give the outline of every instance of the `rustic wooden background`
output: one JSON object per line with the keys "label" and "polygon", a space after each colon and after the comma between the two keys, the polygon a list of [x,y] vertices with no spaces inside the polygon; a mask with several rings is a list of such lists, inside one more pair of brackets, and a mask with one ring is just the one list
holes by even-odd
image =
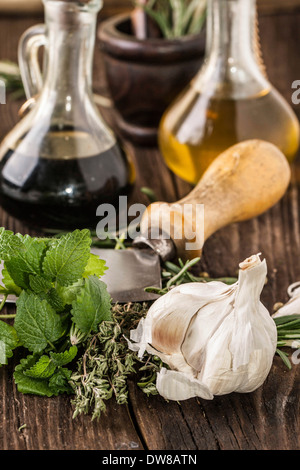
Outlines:
{"label": "rustic wooden background", "polygon": [[[300,448],[299,427],[299,366],[294,365],[292,371],[288,371],[279,358],[275,357],[272,370],[264,385],[252,394],[234,394],[216,398],[212,401],[193,399],[180,403],[167,403],[160,397],[147,398],[135,385],[134,381],[130,382],[129,406],[118,406],[111,400],[107,414],[98,422],[91,422],[90,417],[86,416],[72,420],[72,409],[68,396],[49,399],[22,395],[18,393],[12,379],[14,362],[0,370],[1,403],[0,408],[0,449],[27,450],[72,450],[102,449],[135,450],[139,449],[162,450],[231,450],[278,449],[295,450]],[[238,263],[247,256],[260,251],[267,260],[269,270],[268,283],[264,290],[262,300],[271,312],[274,302],[287,300],[286,290],[289,284],[300,279],[299,198],[300,166],[299,158],[293,168],[292,183],[284,199],[272,209],[257,219],[225,228],[210,238],[205,245],[201,266],[213,276],[235,275]],[[291,83],[300,77],[300,1],[270,1],[260,2],[259,15],[262,49],[270,80],[290,103],[292,94]],[[151,186],[162,200],[173,201],[187,193],[190,187],[171,174],[164,164],[158,149],[148,148],[132,148],[138,175],[134,198],[140,202],[148,202],[138,189],[143,186]],[[42,20],[40,16],[8,15],[1,13],[0,18],[0,59],[17,60],[17,43],[24,30]],[[7,105],[0,106],[0,139],[17,123],[20,103],[9,101]],[[100,53],[98,47],[95,54],[95,92],[106,94],[106,87]],[[0,211],[0,225],[15,231],[34,234],[32,230]],[[105,16],[128,8],[129,1],[105,1]],[[294,108],[300,119],[300,104]],[[12,312],[14,307],[7,307],[7,312]]]}
{"label": "rustic wooden background", "polygon": [[[35,13],[40,14],[43,9],[42,0],[27,0],[26,2],[23,0],[0,0],[0,11],[23,15],[27,13],[31,15]],[[287,12],[294,11],[300,8],[300,0],[257,0],[258,9],[261,12],[272,14],[276,14],[279,12]],[[112,15],[125,12],[131,10],[135,0],[103,0],[102,18]]]}

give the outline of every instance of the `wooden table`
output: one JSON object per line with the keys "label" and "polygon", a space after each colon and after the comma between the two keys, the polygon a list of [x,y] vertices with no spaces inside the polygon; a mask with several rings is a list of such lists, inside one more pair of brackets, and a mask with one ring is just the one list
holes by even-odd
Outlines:
{"label": "wooden table", "polygon": [[[279,358],[275,357],[271,373],[262,387],[250,394],[233,394],[216,398],[212,401],[193,399],[180,403],[167,403],[160,397],[147,397],[138,389],[133,381],[129,382],[130,393],[128,406],[118,406],[112,400],[109,404],[107,413],[99,422],[91,420],[89,416],[82,416],[73,420],[69,397],[63,396],[51,399],[20,395],[12,379],[14,361],[0,370],[0,449],[27,450],[39,449],[82,450],[91,449],[116,450],[199,450],[300,449],[299,424],[299,391],[300,367],[295,365],[290,372]],[[269,273],[262,300],[271,312],[274,302],[287,300],[286,290],[291,283],[300,279],[299,177],[300,165],[298,161],[293,169],[292,183],[284,199],[264,215],[248,222],[233,225],[218,232],[206,242],[201,266],[213,276],[235,275],[238,263],[248,256],[261,251],[267,260]],[[290,103],[292,94],[291,83],[300,77],[300,11],[272,12],[267,10],[260,13],[261,38],[264,57],[270,79]],[[136,201],[147,203],[147,198],[138,190],[143,186],[151,186],[162,200],[173,201],[189,192],[189,186],[171,174],[164,164],[158,150],[151,148],[133,148],[137,173],[137,183],[134,197]],[[43,19],[35,17],[2,17],[0,19],[0,58],[17,61],[17,40],[25,29]],[[16,124],[20,103],[9,101],[7,105],[0,105],[0,138]],[[35,234],[34,231],[0,211],[0,225],[16,232]],[[95,91],[106,92],[100,53],[95,51]],[[300,104],[294,108],[300,118]],[[7,307],[9,313],[14,307]]]}

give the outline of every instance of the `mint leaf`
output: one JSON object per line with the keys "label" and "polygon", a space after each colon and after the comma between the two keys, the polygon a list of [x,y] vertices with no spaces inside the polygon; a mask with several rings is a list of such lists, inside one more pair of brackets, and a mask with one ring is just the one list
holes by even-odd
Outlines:
{"label": "mint leaf", "polygon": [[18,236],[18,235],[13,234],[13,232],[6,230],[4,229],[6,228],[1,227],[0,230],[0,256],[2,260],[6,260],[10,258],[10,256],[14,256],[17,251],[23,251],[24,247],[22,242]]}
{"label": "mint leaf", "polygon": [[85,280],[85,284],[77,298],[72,304],[72,309],[71,311],[73,320],[80,331],[87,334],[93,331],[97,331],[99,323],[103,321],[111,321],[111,299],[107,289],[106,284],[99,280],[98,276],[90,276]]}
{"label": "mint leaf", "polygon": [[[26,358],[21,360],[19,365],[15,367],[14,375],[14,379],[19,392],[25,394],[30,394],[49,397],[56,396],[62,393],[74,393],[69,383],[72,371],[68,369],[60,367],[54,371],[54,372],[49,378],[47,373],[44,373],[45,377],[42,377],[43,371],[42,365],[48,363],[49,357],[45,356],[40,357],[37,355],[31,355]],[[47,370],[47,366],[45,366],[45,371]],[[34,376],[35,371],[37,376]]]}
{"label": "mint leaf", "polygon": [[41,299],[45,299],[57,313],[63,311],[65,304],[55,288],[53,288],[52,283],[47,279],[41,276],[31,275],[29,277],[29,282],[31,289],[34,293],[38,294]]}
{"label": "mint leaf", "polygon": [[104,260],[100,259],[98,255],[91,253],[83,275],[84,278],[94,275],[101,277],[104,275],[106,270],[108,269]]}
{"label": "mint leaf", "polygon": [[91,242],[90,231],[85,229],[86,230],[76,230],[73,232],[63,236],[50,246],[43,262],[43,271],[47,277],[63,286],[68,286],[79,280],[82,276],[90,256],[90,248]]}
{"label": "mint leaf", "polygon": [[84,281],[85,280],[81,279],[80,280],[73,284],[69,286],[63,286],[57,285],[56,290],[65,305],[66,304],[71,305],[73,301],[74,301],[81,291],[81,290],[84,285]]}
{"label": "mint leaf", "polygon": [[48,356],[44,355],[43,354],[38,360],[32,367],[24,371],[24,373],[26,376],[38,378],[47,378],[51,377],[54,373],[56,369],[56,365],[53,362]]}
{"label": "mint leaf", "polygon": [[19,346],[19,340],[16,331],[14,327],[0,320],[0,366],[2,365],[7,364],[7,359],[13,356],[13,350]]}
{"label": "mint leaf", "polygon": [[6,294],[12,294],[18,296],[19,296],[22,290],[21,288],[17,286],[13,280],[5,267],[2,270],[2,282],[7,290]]}
{"label": "mint leaf", "polygon": [[53,375],[57,368],[57,367],[61,367],[73,361],[76,356],[78,351],[76,346],[72,346],[69,350],[61,353],[56,353],[50,352],[50,357],[46,355],[41,356],[32,366],[24,371],[24,374],[27,376],[37,378],[49,378]]}
{"label": "mint leaf", "polygon": [[52,397],[55,393],[49,386],[48,380],[42,379],[40,378],[30,377],[25,374],[26,371],[31,369],[37,362],[39,358],[37,355],[31,355],[24,359],[21,360],[19,365],[15,367],[14,378],[15,382],[17,386],[18,392],[25,394],[32,394],[42,396]]}
{"label": "mint leaf", "polygon": [[16,250],[5,263],[4,267],[6,268],[8,273],[16,285],[23,289],[30,288],[29,275],[33,274],[38,275],[42,275],[41,264],[42,259],[47,246],[45,242],[41,239],[31,237],[27,235],[23,236],[18,234],[16,236],[22,244],[23,250]]}
{"label": "mint leaf", "polygon": [[73,389],[69,383],[72,373],[72,371],[68,369],[64,368],[59,368],[51,378],[50,377],[49,384],[50,390],[52,390],[55,395],[61,394],[62,393],[66,393],[70,394],[74,393]]}
{"label": "mint leaf", "polygon": [[29,282],[30,288],[33,292],[37,294],[42,293],[47,293],[52,287],[52,283],[47,279],[41,276],[34,275],[30,275],[29,278]]}
{"label": "mint leaf", "polygon": [[49,304],[46,300],[40,299],[37,295],[23,291],[17,301],[17,312],[14,325],[19,338],[24,346],[32,352],[40,352],[60,338],[63,332],[62,322],[60,317]]}
{"label": "mint leaf", "polygon": [[65,304],[57,292],[53,287],[48,293],[43,293],[39,294],[40,299],[45,299],[57,313],[61,313],[64,309]]}
{"label": "mint leaf", "polygon": [[55,365],[60,367],[68,364],[73,361],[77,354],[78,350],[76,346],[71,346],[70,349],[65,351],[61,353],[58,353],[50,352],[50,356],[52,361]]}

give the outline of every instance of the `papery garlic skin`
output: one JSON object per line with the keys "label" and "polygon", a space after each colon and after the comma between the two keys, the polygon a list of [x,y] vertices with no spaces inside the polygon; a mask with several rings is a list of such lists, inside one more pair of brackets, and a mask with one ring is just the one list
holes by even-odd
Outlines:
{"label": "papery garlic skin", "polygon": [[272,318],[276,318],[285,316],[289,315],[300,314],[300,282],[296,282],[291,285],[290,285],[288,289],[288,293],[290,297],[289,301],[287,302],[272,315]]}
{"label": "papery garlic skin", "polygon": [[143,355],[145,350],[160,357],[171,370],[164,369],[158,374],[156,386],[159,393],[167,399],[174,400],[182,400],[197,396],[207,399],[212,399],[214,395],[220,395],[235,392],[251,392],[263,384],[271,368],[277,344],[277,328],[267,310],[259,300],[266,279],[267,269],[265,260],[261,261],[259,255],[254,255],[240,264],[239,278],[237,282],[230,286],[218,281],[207,283],[192,283],[180,285],[154,302],[147,315],[146,319],[140,323],[137,329],[131,332],[131,348],[139,351],[139,356]]}
{"label": "papery garlic skin", "polygon": [[246,266],[244,261],[240,266],[245,267],[239,271],[238,288],[235,294],[233,308],[207,345],[207,357],[205,363],[205,369],[201,371],[198,378],[208,385],[213,394],[218,395],[233,392],[250,392],[262,385],[270,370],[276,349],[277,341],[277,331],[276,326],[269,313],[260,301],[260,296],[266,279],[267,269],[265,260],[258,263],[258,255],[251,257],[253,261]]}

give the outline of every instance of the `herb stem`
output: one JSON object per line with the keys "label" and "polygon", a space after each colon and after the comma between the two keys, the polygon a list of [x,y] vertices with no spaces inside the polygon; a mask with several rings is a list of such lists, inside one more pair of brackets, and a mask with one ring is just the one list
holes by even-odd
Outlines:
{"label": "herb stem", "polygon": [[14,314],[2,315],[1,313],[0,318],[1,319],[14,319],[16,316],[16,314]]}
{"label": "herb stem", "polygon": [[48,343],[53,350],[56,351],[56,348],[49,340]]}
{"label": "herb stem", "polygon": [[167,286],[168,288],[175,284],[180,278],[184,276],[188,269],[198,262],[200,259],[201,258],[196,258],[186,263],[179,272],[168,281]]}
{"label": "herb stem", "polygon": [[0,312],[2,310],[6,302],[8,296],[6,295],[5,294],[0,305]]}

